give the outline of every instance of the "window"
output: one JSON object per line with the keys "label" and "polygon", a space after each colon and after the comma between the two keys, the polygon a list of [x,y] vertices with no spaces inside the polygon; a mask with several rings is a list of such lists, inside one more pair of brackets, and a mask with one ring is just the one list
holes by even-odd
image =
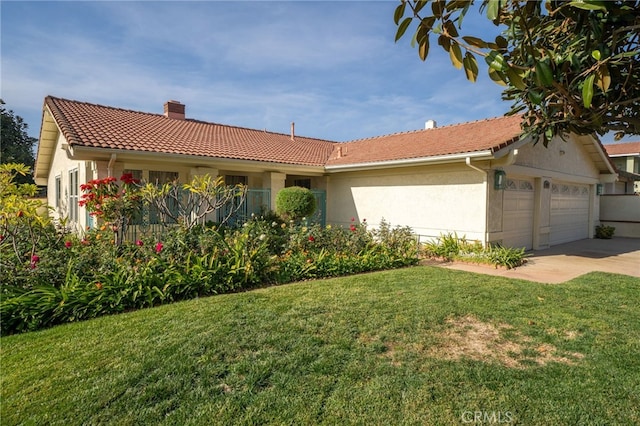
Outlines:
{"label": "window", "polygon": [[247,176],[239,175],[226,175],[225,178],[225,184],[227,185],[234,186],[238,184],[241,184],[246,186],[248,182],[248,178]]}
{"label": "window", "polygon": [[304,188],[311,189],[311,179],[307,178],[308,179],[295,179],[294,182],[294,186],[302,187]]}
{"label": "window", "polygon": [[[179,172],[151,171],[149,171],[149,182],[153,184],[161,185],[175,181],[178,181],[179,177]],[[156,224],[160,223],[160,215],[157,208],[154,206],[150,206],[149,211],[149,224]],[[168,199],[167,202],[172,215],[177,217],[179,209],[178,202],[174,199]],[[166,218],[166,223],[175,223],[177,222],[169,217]]]}
{"label": "window", "polygon": [[76,222],[78,221],[78,170],[74,169],[69,172],[69,210],[68,214],[71,221]]}
{"label": "window", "polygon": [[56,176],[55,179],[55,205],[56,209],[61,207],[62,187],[61,176]]}
{"label": "window", "polygon": [[[130,224],[133,225],[139,225],[143,224],[143,212],[140,210],[138,210],[131,219]],[[142,170],[124,169],[122,174],[131,174],[133,178],[141,182],[142,180]]]}

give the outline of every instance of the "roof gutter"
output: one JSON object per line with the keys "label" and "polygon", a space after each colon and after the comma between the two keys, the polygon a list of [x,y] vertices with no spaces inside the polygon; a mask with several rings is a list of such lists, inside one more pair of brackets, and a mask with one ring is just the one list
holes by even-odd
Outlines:
{"label": "roof gutter", "polygon": [[489,160],[493,159],[493,153],[489,150],[484,150],[470,153],[450,154],[438,156],[385,161],[360,163],[356,164],[333,165],[325,166],[326,172],[338,172],[355,171],[369,169],[381,169],[406,166],[415,166],[439,164],[470,160],[471,158]]}

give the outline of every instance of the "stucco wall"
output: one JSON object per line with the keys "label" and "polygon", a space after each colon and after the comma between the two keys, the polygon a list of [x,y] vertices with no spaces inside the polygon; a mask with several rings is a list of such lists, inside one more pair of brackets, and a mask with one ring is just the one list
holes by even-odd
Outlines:
{"label": "stucco wall", "polygon": [[615,227],[615,236],[640,238],[640,196],[634,195],[609,195],[600,197],[600,215],[602,224]]}
{"label": "stucco wall", "polygon": [[[558,137],[554,137],[546,148],[541,142],[535,145],[529,143],[519,148],[515,163],[515,167],[511,166],[505,170],[509,173],[509,168],[516,170],[517,174],[535,177],[549,176],[560,180],[593,183],[599,178],[599,172],[590,156],[581,144],[572,139],[563,140]],[[528,173],[522,173],[517,166],[529,168]]]}
{"label": "stucco wall", "polygon": [[[57,141],[56,148],[53,153],[51,168],[47,183],[48,189],[47,202],[52,208],[52,216],[54,220],[59,221],[69,216],[70,200],[69,172],[75,169],[78,170],[78,200],[82,194],[79,188],[79,185],[87,181],[87,167],[85,162],[69,159],[66,152],[62,147],[67,142],[64,137],[60,134]],[[78,230],[82,230],[87,226],[88,222],[86,211],[83,207],[78,207],[78,220],[77,224],[67,223],[68,227],[74,227]],[[61,186],[60,203],[56,206],[56,177],[60,176]]]}
{"label": "stucco wall", "polygon": [[327,219],[330,223],[348,226],[352,217],[359,221],[366,219],[368,224],[375,227],[384,219],[393,226],[409,226],[418,234],[426,238],[436,237],[443,233],[455,232],[470,239],[484,240],[486,224],[486,208],[485,179],[484,175],[463,165],[450,165],[415,168],[343,173],[331,175],[328,182]]}

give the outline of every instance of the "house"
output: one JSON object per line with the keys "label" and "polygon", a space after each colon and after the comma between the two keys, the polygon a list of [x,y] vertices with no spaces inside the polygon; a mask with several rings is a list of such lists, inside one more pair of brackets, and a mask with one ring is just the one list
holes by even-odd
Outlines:
{"label": "house", "polygon": [[276,192],[287,186],[306,186],[321,196],[321,212],[327,223],[347,226],[353,217],[374,226],[384,219],[393,225],[409,226],[425,240],[450,232],[483,242],[538,249],[570,241],[592,237],[599,219],[598,188],[604,183],[616,180],[615,170],[597,137],[572,135],[553,139],[547,148],[529,139],[520,139],[520,117],[503,117],[443,127],[428,125],[424,129],[341,143],[296,135],[293,123],[289,133],[278,133],[205,122],[186,118],[184,105],[175,101],[166,102],[163,114],[146,113],[51,97],[44,100],[40,141],[34,174],[37,183],[49,187],[49,204],[55,208],[56,217],[66,217],[80,229],[93,224],[78,202],[78,185],[92,179],[129,172],[148,181],[185,180],[203,173],[224,177],[228,183],[244,183],[251,189],[268,195],[262,199],[263,207],[274,209]]}
{"label": "house", "polygon": [[635,142],[608,144],[604,146],[607,152],[618,172],[619,178],[617,182],[609,184],[605,188],[607,193],[616,194],[627,194],[640,193],[640,141]]}
{"label": "house", "polygon": [[614,182],[605,184],[603,197],[601,197],[600,210],[600,221],[602,225],[615,227],[615,236],[640,238],[640,142],[606,144],[605,148],[608,154],[617,170],[618,179]]}

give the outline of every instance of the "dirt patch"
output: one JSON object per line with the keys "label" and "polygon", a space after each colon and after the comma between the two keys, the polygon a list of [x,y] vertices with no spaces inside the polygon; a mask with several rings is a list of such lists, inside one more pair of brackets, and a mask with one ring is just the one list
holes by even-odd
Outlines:
{"label": "dirt patch", "polygon": [[506,324],[494,325],[490,323],[483,322],[472,316],[466,316],[448,320],[446,329],[438,336],[441,344],[430,349],[429,355],[440,358],[453,360],[468,359],[485,362],[497,363],[510,368],[525,368],[532,365],[541,366],[551,362],[574,364],[584,356],[578,353],[560,353],[555,346],[548,344],[533,345],[530,338],[514,331],[512,327]]}

